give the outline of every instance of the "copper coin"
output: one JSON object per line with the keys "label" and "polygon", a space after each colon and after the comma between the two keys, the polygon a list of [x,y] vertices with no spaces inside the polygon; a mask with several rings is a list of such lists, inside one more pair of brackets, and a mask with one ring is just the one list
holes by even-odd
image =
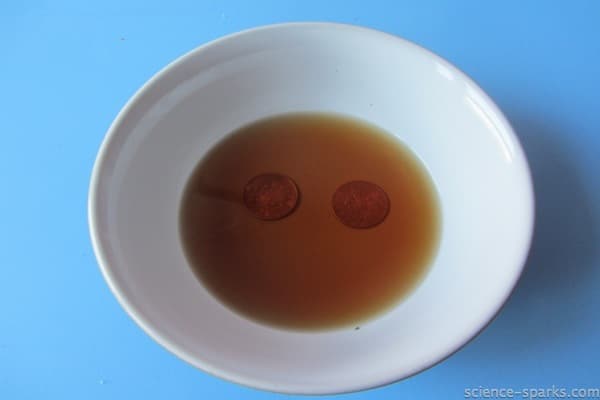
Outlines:
{"label": "copper coin", "polygon": [[349,227],[362,229],[374,227],[384,221],[389,212],[390,206],[389,198],[384,190],[376,184],[366,181],[350,181],[340,186],[333,195],[332,204],[335,213],[341,222]]}
{"label": "copper coin", "polygon": [[244,203],[249,210],[258,218],[264,220],[278,220],[288,215],[293,212],[297,205],[299,197],[298,189],[294,181],[289,177],[284,175],[271,173],[254,176],[244,187],[243,198]]}

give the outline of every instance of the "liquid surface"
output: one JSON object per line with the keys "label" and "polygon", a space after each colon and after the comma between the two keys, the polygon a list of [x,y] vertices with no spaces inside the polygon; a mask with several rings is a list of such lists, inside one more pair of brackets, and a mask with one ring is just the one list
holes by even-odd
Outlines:
{"label": "liquid surface", "polygon": [[[440,218],[436,193],[429,176],[419,160],[397,139],[373,126],[355,119],[326,114],[290,114],[259,121],[243,128],[226,137],[205,156],[192,174],[183,195],[180,218],[182,243],[191,267],[202,283],[221,301],[240,314],[263,323],[289,329],[324,329],[355,326],[387,310],[396,304],[418,284],[427,272],[438,245]],[[389,209],[381,224],[358,230],[341,222],[334,210],[332,199],[340,186],[351,181],[373,182],[387,194]],[[253,177],[272,173],[291,177],[297,186],[298,198],[293,212],[277,220],[260,219],[244,203],[244,188]]]}

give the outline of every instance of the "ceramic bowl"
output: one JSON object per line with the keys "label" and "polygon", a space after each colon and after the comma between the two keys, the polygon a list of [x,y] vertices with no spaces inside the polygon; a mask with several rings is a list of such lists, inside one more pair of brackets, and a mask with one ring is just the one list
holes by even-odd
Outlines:
{"label": "ceramic bowl", "polygon": [[[471,79],[440,57],[408,41],[384,33],[355,26],[324,23],[295,23],[263,27],[227,36],[191,51],[164,68],[138,91],[117,116],[101,146],[93,172],[89,198],[89,223],[94,249],[106,281],[125,310],[152,338],[182,359],[204,371],[241,384],[277,392],[318,394],[354,391],[389,383],[418,373],[452,354],[483,329],[503,305],[521,274],[532,236],[534,208],[531,178],[524,153],[510,125],[495,104]],[[267,116],[300,111],[333,112],[363,119],[393,134],[410,147],[428,169],[439,193],[442,221],[440,248],[427,276],[413,293],[390,311],[355,330],[344,329],[316,332],[299,332],[277,329],[248,320],[221,304],[196,279],[185,258],[178,231],[179,204],[186,181],[198,162],[215,143],[237,128]]]}

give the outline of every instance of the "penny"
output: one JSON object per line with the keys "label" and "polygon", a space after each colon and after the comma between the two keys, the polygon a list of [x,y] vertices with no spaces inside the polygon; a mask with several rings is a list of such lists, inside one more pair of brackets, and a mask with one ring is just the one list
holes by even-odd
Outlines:
{"label": "penny", "polygon": [[297,205],[299,197],[299,191],[294,181],[289,177],[284,175],[272,173],[266,173],[255,176],[245,185],[243,193],[243,201],[247,208],[258,218],[264,220],[277,220],[287,216],[293,212]]}
{"label": "penny", "polygon": [[365,181],[350,181],[340,186],[335,192],[332,199],[332,205],[336,215],[342,223],[350,227],[360,229],[370,228],[378,225],[385,220],[389,212],[390,206],[389,198],[384,190],[374,183]]}

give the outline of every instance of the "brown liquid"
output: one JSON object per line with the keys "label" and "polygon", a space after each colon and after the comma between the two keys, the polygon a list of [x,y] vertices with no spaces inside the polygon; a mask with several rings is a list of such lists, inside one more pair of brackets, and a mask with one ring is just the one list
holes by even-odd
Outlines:
{"label": "brown liquid", "polygon": [[[267,324],[293,329],[320,329],[356,325],[392,307],[411,291],[424,276],[438,245],[440,219],[436,194],[430,178],[419,160],[400,142],[392,136],[364,122],[336,115],[308,113],[285,115],[259,121],[240,129],[217,144],[200,163],[191,176],[183,196],[180,221],[183,246],[192,269],[201,281],[217,298],[242,315]],[[355,229],[345,225],[337,218],[332,207],[332,195],[341,184],[356,180],[373,182],[384,190],[389,198],[390,210],[384,221],[369,229]],[[279,220],[260,220],[246,207],[242,199],[244,187],[253,177],[265,173],[278,173],[291,177],[298,186],[300,201],[292,213]]]}

